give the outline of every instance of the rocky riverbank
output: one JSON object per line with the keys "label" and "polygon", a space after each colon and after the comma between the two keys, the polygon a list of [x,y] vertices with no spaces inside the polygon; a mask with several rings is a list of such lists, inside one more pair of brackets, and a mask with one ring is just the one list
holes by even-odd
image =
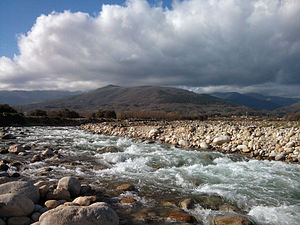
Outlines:
{"label": "rocky riverbank", "polygon": [[291,162],[300,163],[300,130],[298,122],[266,121],[173,121],[174,122],[158,121],[124,121],[120,122],[113,122],[93,123],[82,125],[81,129],[98,134],[127,137],[150,143],[156,141],[184,148],[202,150],[217,151],[225,153],[233,153],[245,155],[251,158]]}
{"label": "rocky riverbank", "polygon": [[[239,207],[227,201],[217,194],[203,194],[195,196],[185,195],[172,191],[163,192],[159,190],[148,192],[144,189],[140,189],[134,185],[123,181],[107,180],[87,180],[85,175],[75,176],[76,170],[87,167],[76,158],[67,155],[68,151],[60,147],[36,144],[46,140],[40,140],[32,142],[27,139],[31,129],[39,128],[3,128],[1,133],[0,158],[0,225],[26,225],[30,224],[41,225],[62,225],[87,224],[108,225],[121,224],[125,225],[158,224],[202,224],[201,218],[196,218],[186,211],[201,209],[212,210],[216,212],[210,220],[210,224],[250,224],[255,224]],[[60,177],[60,170],[62,165],[67,165],[67,169],[70,176]],[[117,148],[109,147],[98,150],[103,153],[113,151]],[[160,127],[152,126],[150,131]],[[31,177],[25,175],[32,172]],[[42,171],[35,174],[35,171]]]}

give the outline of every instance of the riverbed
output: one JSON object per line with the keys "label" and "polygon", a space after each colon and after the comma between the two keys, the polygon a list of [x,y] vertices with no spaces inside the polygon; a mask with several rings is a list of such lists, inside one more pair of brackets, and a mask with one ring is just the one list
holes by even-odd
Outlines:
{"label": "riverbed", "polygon": [[[192,150],[174,147],[158,143],[148,144],[134,141],[128,138],[92,134],[74,127],[32,127],[22,128],[10,128],[17,136],[17,142],[37,146],[47,146],[59,150],[62,158],[53,158],[28,164],[21,174],[35,181],[43,179],[47,179],[55,181],[64,176],[73,175],[80,177],[86,182],[97,184],[108,190],[110,184],[126,182],[134,184],[140,193],[137,197],[130,193],[126,193],[130,197],[135,197],[143,206],[180,199],[205,195],[220,196],[226,204],[234,205],[244,214],[259,224],[266,225],[299,225],[300,211],[300,165],[278,161],[258,160],[248,158],[244,156],[207,151]],[[192,209],[186,209],[186,211],[205,224],[209,224],[211,216],[219,212],[218,208],[205,208],[199,204]],[[44,167],[50,167],[53,171],[45,172]],[[103,150],[109,146],[110,150]]]}

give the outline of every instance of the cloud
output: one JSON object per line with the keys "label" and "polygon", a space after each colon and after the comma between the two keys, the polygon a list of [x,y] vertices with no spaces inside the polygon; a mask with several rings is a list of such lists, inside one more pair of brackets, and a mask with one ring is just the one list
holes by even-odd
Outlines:
{"label": "cloud", "polygon": [[128,0],[125,6],[113,5],[104,5],[98,15],[94,17],[82,12],[72,13],[68,11],[38,17],[35,24],[28,33],[20,36],[18,42],[20,54],[11,59],[4,57],[0,58],[0,89],[92,89],[109,83],[132,86],[139,85],[167,85],[239,87],[263,86],[269,84],[276,86],[286,87],[292,84],[300,87],[300,2],[296,0],[253,0],[249,1],[239,0],[194,0],[174,1],[171,10],[160,6],[150,6],[146,0]]}

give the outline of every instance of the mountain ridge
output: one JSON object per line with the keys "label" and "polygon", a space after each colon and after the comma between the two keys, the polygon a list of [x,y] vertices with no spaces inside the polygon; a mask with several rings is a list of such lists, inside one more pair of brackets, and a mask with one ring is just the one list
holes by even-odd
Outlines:
{"label": "mountain ridge", "polygon": [[249,108],[219,99],[210,97],[186,90],[172,87],[143,86],[141,87],[122,87],[113,85],[110,85],[85,93],[54,100],[42,103],[36,104],[23,105],[22,108],[25,110],[41,109],[48,110],[52,110],[64,108],[81,111],[90,111],[102,109],[113,109],[117,111],[157,111],[162,110],[168,112],[175,112],[193,114],[205,113],[206,114],[222,112],[228,114],[228,113],[237,112],[242,113],[248,111],[254,111]]}

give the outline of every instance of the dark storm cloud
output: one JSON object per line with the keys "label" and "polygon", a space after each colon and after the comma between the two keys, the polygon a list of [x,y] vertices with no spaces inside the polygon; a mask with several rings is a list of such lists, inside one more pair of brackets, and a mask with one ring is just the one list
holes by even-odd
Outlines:
{"label": "dark storm cloud", "polygon": [[266,84],[276,87],[281,85],[300,85],[299,67],[300,55],[300,2],[296,0],[287,0],[283,1],[269,0],[189,0],[174,2],[171,10],[151,6],[144,0],[131,0],[124,6],[110,5],[104,6],[98,16],[92,17],[87,14],[66,12],[40,16],[30,31],[19,38],[20,55],[16,56],[12,60],[5,57],[0,58],[0,89],[14,88],[29,89],[92,89],[110,83],[124,85],[171,85],[236,87],[240,88],[264,86]]}

